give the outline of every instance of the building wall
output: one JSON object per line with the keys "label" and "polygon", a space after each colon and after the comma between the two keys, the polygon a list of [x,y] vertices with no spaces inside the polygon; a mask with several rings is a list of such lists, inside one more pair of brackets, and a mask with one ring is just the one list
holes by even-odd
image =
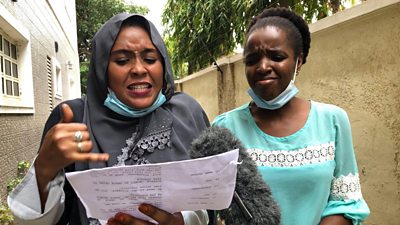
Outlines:
{"label": "building wall", "polygon": [[[181,79],[175,83],[177,90],[179,90],[188,93],[192,96],[196,96],[196,100],[202,105],[205,111],[209,114],[217,114],[218,112],[218,98],[215,96],[218,96],[218,91],[217,86],[219,77],[218,75],[218,71],[215,70],[211,68],[208,70],[202,71],[196,74],[191,75],[197,79]],[[186,88],[187,87],[190,89],[186,90]]]}
{"label": "building wall", "polygon": [[[0,197],[4,200],[6,193],[6,187],[7,181],[15,176],[17,169],[17,163],[22,160],[32,161],[38,149],[44,124],[51,110],[51,105],[49,99],[49,90],[47,64],[47,57],[51,57],[58,60],[62,76],[62,98],[53,98],[53,106],[66,99],[80,97],[79,63],[77,47],[76,17],[75,10],[75,1],[71,0],[43,0],[27,1],[21,0],[14,2],[10,0],[0,0],[0,6],[11,14],[23,27],[29,31],[32,66],[33,89],[34,101],[33,111],[28,113],[0,113],[0,181]],[[58,42],[58,50],[56,53],[55,42]]]}
{"label": "building wall", "polygon": [[[400,0],[368,0],[362,4],[341,12],[310,25],[312,39],[310,52],[307,62],[302,68],[296,80],[296,84],[300,90],[299,95],[304,98],[338,105],[347,111],[352,127],[354,144],[360,176],[363,194],[371,210],[371,215],[363,225],[398,225],[397,215],[400,210],[400,66]],[[211,93],[210,100],[215,96],[227,96],[224,101],[200,101],[211,120],[219,113],[241,105],[250,100],[247,94],[248,85],[244,73],[243,61],[241,55],[233,55],[217,61],[225,72],[230,67],[230,72],[223,75],[232,77],[218,79],[218,85],[212,84],[217,80],[211,76],[216,74],[216,68],[205,70],[203,76],[212,78],[204,80],[200,77],[186,78],[186,82],[180,83],[180,87],[195,98],[200,100],[206,94]],[[193,85],[197,87],[207,85],[208,92],[204,93],[192,92]],[[208,111],[208,109],[217,107],[219,110]],[[222,84],[221,80],[228,81]]]}
{"label": "building wall", "polygon": [[[366,224],[399,224],[395,216],[400,210],[400,171],[399,166],[400,134],[400,56],[400,2],[394,0],[395,4],[375,10],[374,0],[363,6],[355,7],[352,11],[344,12],[331,19],[312,26],[312,46],[309,61],[302,69],[299,79],[299,86],[302,96],[320,101],[333,103],[342,107],[347,111],[352,125],[355,151],[357,157],[363,194],[371,209],[371,216]],[[339,22],[334,25],[329,22]]]}

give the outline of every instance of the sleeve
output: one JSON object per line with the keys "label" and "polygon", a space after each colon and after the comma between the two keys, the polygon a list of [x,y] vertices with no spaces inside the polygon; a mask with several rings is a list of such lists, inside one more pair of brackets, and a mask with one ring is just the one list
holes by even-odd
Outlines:
{"label": "sleeve", "polygon": [[202,131],[210,126],[209,120],[207,115],[199,103],[194,99],[190,96],[184,93],[180,92],[174,95],[170,100],[170,104],[168,105],[175,120],[174,125],[175,127],[179,127],[180,130],[185,130],[191,132],[185,135],[191,136],[191,138],[196,138]]}
{"label": "sleeve", "polygon": [[196,211],[183,211],[181,212],[184,220],[184,224],[187,225],[207,225],[209,221],[208,215],[206,210],[200,210]]}
{"label": "sleeve", "polygon": [[192,111],[193,119],[196,123],[196,127],[198,127],[198,130],[202,131],[207,128],[210,127],[210,123],[208,117],[206,113],[199,103],[194,99],[192,97],[188,96],[191,100],[188,105],[191,111]]}
{"label": "sleeve", "polygon": [[63,190],[65,179],[64,172],[60,171],[54,179],[49,184],[49,193],[43,214],[41,211],[41,205],[35,172],[35,169],[32,162],[32,165],[20,184],[11,192],[7,199],[8,204],[17,224],[24,225],[24,224],[35,225],[51,225],[57,222],[63,213],[65,197]]}
{"label": "sleeve", "polygon": [[[41,205],[35,172],[34,163],[32,163],[31,167],[21,182],[10,194],[7,198],[8,205],[18,224],[40,225],[55,224],[60,219],[64,212],[66,202],[64,188],[66,182],[65,179],[65,175],[64,171],[60,171],[54,179],[49,184],[49,193],[44,212],[41,212]],[[61,113],[60,103],[51,113],[45,124],[40,144],[41,146],[47,131],[60,121],[62,112]],[[81,121],[83,114],[83,102],[81,98],[64,102],[70,105],[74,109],[74,121]],[[69,204],[70,199],[67,199]]]}
{"label": "sleeve", "polygon": [[357,164],[353,147],[352,138],[352,134],[349,120],[345,110],[340,109],[334,121],[335,125],[336,138],[335,145],[336,146],[335,153],[335,159],[336,165],[332,182],[328,203],[323,213],[322,217],[337,214],[343,214],[346,218],[351,219],[354,225],[358,225],[367,218],[370,213],[369,208],[362,195]]}

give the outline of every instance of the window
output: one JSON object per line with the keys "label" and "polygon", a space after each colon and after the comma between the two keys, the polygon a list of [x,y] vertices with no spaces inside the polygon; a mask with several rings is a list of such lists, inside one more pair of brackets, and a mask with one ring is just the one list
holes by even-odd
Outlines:
{"label": "window", "polygon": [[0,3],[0,85],[0,114],[9,113],[19,114],[34,113],[34,96],[33,85],[32,68],[31,47],[29,30],[24,27],[21,22],[17,20],[14,16],[10,14],[4,6]]}
{"label": "window", "polygon": [[17,46],[3,35],[0,35],[0,43],[2,43],[2,47],[0,51],[1,67],[2,94],[8,97],[20,97],[19,82],[18,68],[17,59]]}
{"label": "window", "polygon": [[61,100],[62,98],[62,83],[63,85],[62,78],[61,65],[57,59],[53,57],[51,61],[52,65],[52,79],[54,83],[53,82],[54,96],[55,98]]}

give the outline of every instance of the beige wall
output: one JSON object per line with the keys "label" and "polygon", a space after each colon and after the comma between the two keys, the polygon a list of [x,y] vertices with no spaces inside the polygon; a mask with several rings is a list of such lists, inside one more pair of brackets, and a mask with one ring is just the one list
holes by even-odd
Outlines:
{"label": "beige wall", "polygon": [[[399,223],[396,217],[400,211],[400,179],[399,160],[400,138],[400,33],[400,5],[399,1],[393,5],[372,12],[374,0],[369,3],[341,13],[311,26],[312,32],[312,46],[309,61],[302,69],[298,84],[302,96],[316,100],[336,104],[344,108],[348,113],[352,124],[354,143],[364,195],[371,209],[371,216],[365,224],[375,224],[382,225]],[[341,23],[333,23],[342,19]]]}
{"label": "beige wall", "polygon": [[196,99],[202,106],[206,112],[208,116],[213,115],[218,115],[218,106],[219,102],[218,97],[218,79],[220,78],[218,72],[212,68],[210,68],[200,72],[196,74],[191,75],[190,79],[182,79],[175,82],[177,90],[187,93]]}
{"label": "beige wall", "polygon": [[[348,113],[352,125],[354,144],[358,163],[363,194],[371,210],[371,214],[364,225],[395,225],[399,224],[397,216],[400,211],[400,71],[400,0],[369,0],[363,4],[341,12],[310,25],[312,36],[311,48],[307,64],[303,66],[296,81],[300,91],[299,95],[304,98],[335,104],[345,109]],[[211,120],[219,113],[240,105],[249,100],[246,91],[248,87],[244,74],[244,70],[241,55],[234,55],[218,61],[224,72],[222,78],[213,67],[200,72],[197,77],[187,78],[185,82],[179,83],[183,91],[187,92],[197,99],[207,112]],[[219,98],[212,96],[228,96],[223,101]],[[203,91],[192,91],[201,87]]]}

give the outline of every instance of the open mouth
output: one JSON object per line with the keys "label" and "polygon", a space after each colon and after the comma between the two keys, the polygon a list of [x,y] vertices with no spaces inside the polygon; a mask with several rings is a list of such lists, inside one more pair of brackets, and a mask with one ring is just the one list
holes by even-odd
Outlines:
{"label": "open mouth", "polygon": [[133,83],[127,86],[127,90],[128,94],[129,95],[136,98],[137,97],[146,97],[152,93],[153,87],[150,83],[145,82],[143,83]]}
{"label": "open mouth", "polygon": [[148,89],[152,87],[150,84],[132,84],[128,86],[129,91],[130,90],[137,91]]}

